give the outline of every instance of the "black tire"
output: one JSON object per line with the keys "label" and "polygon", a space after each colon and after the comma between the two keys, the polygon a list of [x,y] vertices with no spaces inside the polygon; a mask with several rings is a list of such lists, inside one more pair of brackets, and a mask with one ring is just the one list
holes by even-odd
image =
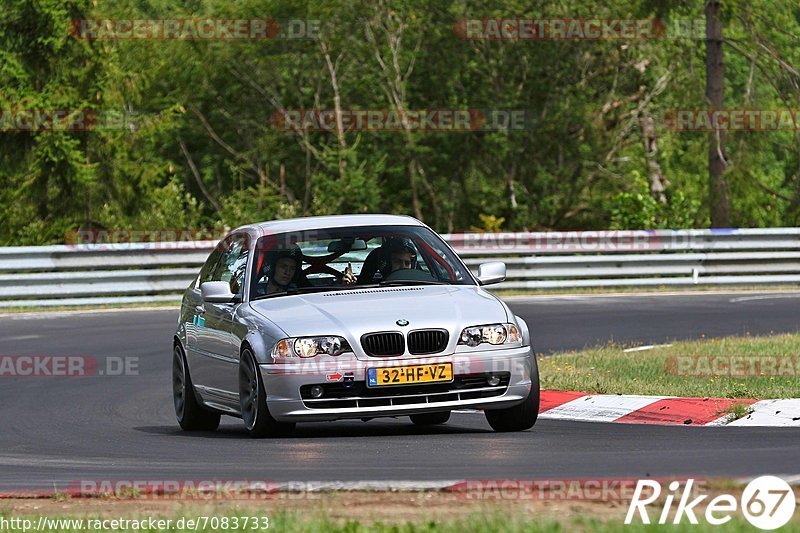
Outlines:
{"label": "black tire", "polygon": [[175,343],[173,354],[173,397],[176,416],[178,423],[184,431],[213,431],[218,428],[220,421],[220,414],[212,412],[204,408],[196,398],[185,356],[180,344]]}
{"label": "black tire", "polygon": [[411,421],[416,425],[425,426],[443,424],[449,420],[451,413],[450,411],[443,411],[445,412],[425,413],[410,415]]}
{"label": "black tire", "polygon": [[531,380],[531,388],[529,394],[522,403],[506,409],[486,410],[485,415],[490,426],[497,432],[510,432],[523,431],[532,428],[537,421],[540,401],[540,390],[538,368],[535,356],[532,357]]}
{"label": "black tire", "polygon": [[258,438],[287,436],[291,434],[295,427],[295,423],[285,423],[276,421],[271,415],[267,407],[265,391],[258,366],[252,353],[248,348],[242,351],[239,369],[239,392],[241,411],[246,430],[251,437]]}

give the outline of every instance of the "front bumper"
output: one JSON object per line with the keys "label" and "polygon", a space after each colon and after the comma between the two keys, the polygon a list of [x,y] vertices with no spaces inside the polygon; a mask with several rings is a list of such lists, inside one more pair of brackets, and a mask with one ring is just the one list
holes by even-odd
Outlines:
{"label": "front bumper", "polygon": [[[408,359],[378,359],[367,361],[352,359],[330,361],[310,359],[294,364],[261,364],[261,372],[266,391],[269,411],[276,420],[289,422],[320,421],[395,416],[458,409],[499,409],[513,406],[524,400],[530,392],[533,353],[530,347],[499,349],[472,353]],[[368,367],[399,366],[449,362],[453,364],[454,383],[450,384],[422,384],[368,389],[365,384]],[[335,398],[310,399],[307,394],[301,395],[301,387],[306,392],[311,385],[323,385],[327,390],[331,383],[336,391]],[[501,384],[493,387],[480,380],[492,375],[502,376]],[[341,388],[349,381],[351,389],[347,392]]]}

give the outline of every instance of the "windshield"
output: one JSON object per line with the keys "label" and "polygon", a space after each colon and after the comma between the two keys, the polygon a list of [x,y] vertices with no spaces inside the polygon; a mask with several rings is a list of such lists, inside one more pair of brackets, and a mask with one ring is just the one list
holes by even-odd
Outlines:
{"label": "windshield", "polygon": [[444,243],[439,236],[427,228],[418,226],[378,226],[370,227],[322,229],[263,236],[259,239],[256,246],[250,290],[251,299],[305,292],[358,289],[366,286],[431,284],[474,285],[473,279],[462,262]]}

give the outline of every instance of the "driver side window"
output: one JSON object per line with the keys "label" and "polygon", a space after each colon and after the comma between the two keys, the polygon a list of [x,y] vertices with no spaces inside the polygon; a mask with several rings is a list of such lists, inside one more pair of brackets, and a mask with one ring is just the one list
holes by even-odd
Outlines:
{"label": "driver side window", "polygon": [[223,243],[219,243],[208,257],[202,268],[198,277],[198,282],[196,287],[199,291],[201,284],[212,280],[215,271],[224,250],[224,246]]}
{"label": "driver side window", "polygon": [[246,235],[236,235],[231,238],[228,247],[223,254],[210,281],[223,281],[229,283],[232,294],[239,294],[243,285],[249,252],[248,247],[248,240]]}

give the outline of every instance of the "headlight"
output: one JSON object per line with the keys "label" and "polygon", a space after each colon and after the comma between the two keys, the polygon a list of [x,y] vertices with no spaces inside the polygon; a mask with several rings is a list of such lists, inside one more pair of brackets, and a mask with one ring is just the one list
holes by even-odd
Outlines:
{"label": "headlight", "polygon": [[513,344],[517,344],[521,342],[521,337],[518,328],[513,324],[491,324],[489,325],[477,326],[465,328],[462,332],[459,339],[459,344],[475,347],[483,343],[487,343],[492,345]]}
{"label": "headlight", "polygon": [[322,337],[312,337],[290,338],[280,340],[273,349],[272,354],[273,359],[279,359],[295,357],[306,358],[314,357],[318,355],[324,355],[337,356],[352,349],[344,338],[336,336],[324,336]]}

